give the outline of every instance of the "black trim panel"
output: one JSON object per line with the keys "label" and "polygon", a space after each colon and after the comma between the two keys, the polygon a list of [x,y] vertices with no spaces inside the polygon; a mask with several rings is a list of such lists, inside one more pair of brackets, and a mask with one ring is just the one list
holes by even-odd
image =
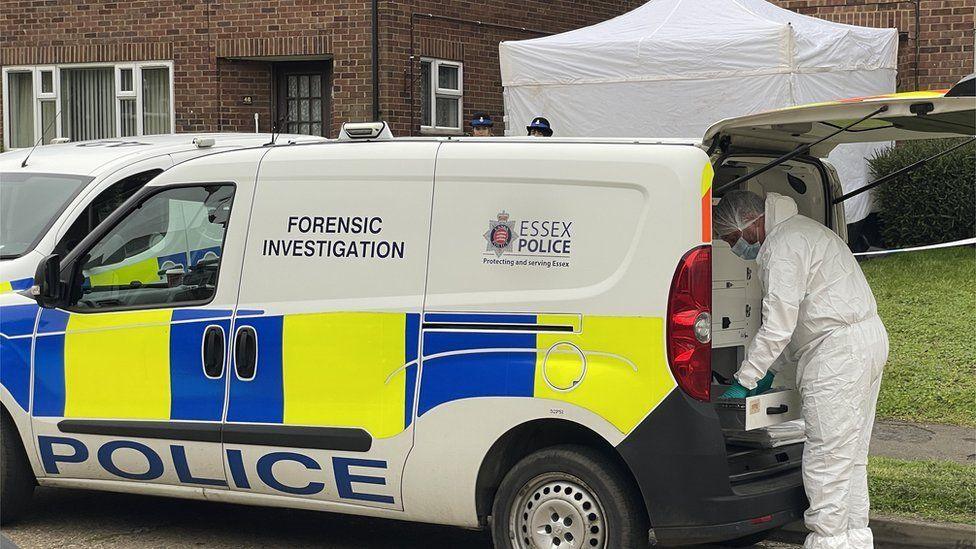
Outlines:
{"label": "black trim panel", "polygon": [[427,322],[423,323],[423,330],[452,330],[475,331],[511,331],[534,332],[574,332],[574,326],[566,325],[517,324],[517,323],[506,324],[492,323],[448,323]]}
{"label": "black trim panel", "polygon": [[367,431],[357,428],[323,427],[253,424],[223,424],[212,422],[153,421],[127,420],[86,420],[66,419],[58,423],[59,430],[64,433],[202,442],[256,445],[357,452],[369,452],[373,439]]}
{"label": "black trim panel", "polygon": [[251,424],[225,424],[223,428],[223,439],[224,443],[266,446],[273,446],[359,452],[370,451],[372,438],[367,431],[357,428],[321,427]]}
{"label": "black trim panel", "polygon": [[68,419],[58,422],[58,429],[64,433],[130,437],[140,438],[163,439],[217,443],[221,442],[221,423],[199,422],[116,420],[78,420]]}

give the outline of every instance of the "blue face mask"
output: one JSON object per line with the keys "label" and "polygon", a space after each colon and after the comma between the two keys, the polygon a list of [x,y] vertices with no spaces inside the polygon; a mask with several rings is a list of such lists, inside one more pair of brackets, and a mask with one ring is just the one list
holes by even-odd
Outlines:
{"label": "blue face mask", "polygon": [[754,260],[758,255],[759,250],[761,246],[761,243],[757,241],[756,243],[750,244],[740,236],[731,250],[736,255],[746,260]]}

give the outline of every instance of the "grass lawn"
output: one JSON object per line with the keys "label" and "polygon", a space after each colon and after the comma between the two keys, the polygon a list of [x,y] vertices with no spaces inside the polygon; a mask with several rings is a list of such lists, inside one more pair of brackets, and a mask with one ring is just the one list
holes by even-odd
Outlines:
{"label": "grass lawn", "polygon": [[973,466],[944,461],[908,461],[872,456],[869,463],[869,483],[872,511],[889,515],[906,515],[918,518],[945,522],[976,523],[976,477]]}
{"label": "grass lawn", "polygon": [[878,408],[878,418],[971,426],[976,426],[976,252],[970,247],[955,248],[895,254],[862,262],[861,266],[877,299],[879,312],[889,332],[890,348],[889,360],[885,370]]}

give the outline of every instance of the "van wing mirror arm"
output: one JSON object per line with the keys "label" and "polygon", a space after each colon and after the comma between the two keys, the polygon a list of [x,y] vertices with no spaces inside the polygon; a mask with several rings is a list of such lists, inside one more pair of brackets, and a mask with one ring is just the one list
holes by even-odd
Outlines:
{"label": "van wing mirror arm", "polygon": [[832,204],[836,205],[858,195],[913,171],[923,166],[932,161],[948,154],[958,149],[976,141],[976,137],[972,137],[940,152],[911,164],[884,176],[853,191],[847,193],[833,200]]}
{"label": "van wing mirror arm", "polygon": [[719,187],[713,192],[713,196],[717,196],[725,191],[735,187],[777,166],[809,151],[812,147],[841,133],[860,123],[888,110],[888,106],[884,105],[865,116],[848,124],[813,142],[804,144],[799,146],[753,171],[743,175]]}

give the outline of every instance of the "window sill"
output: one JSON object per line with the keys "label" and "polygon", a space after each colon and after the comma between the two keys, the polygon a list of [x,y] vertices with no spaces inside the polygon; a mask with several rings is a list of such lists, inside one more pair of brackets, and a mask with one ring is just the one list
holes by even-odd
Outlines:
{"label": "window sill", "polygon": [[464,134],[463,130],[459,128],[423,127],[420,128],[420,135],[431,136],[463,136]]}

